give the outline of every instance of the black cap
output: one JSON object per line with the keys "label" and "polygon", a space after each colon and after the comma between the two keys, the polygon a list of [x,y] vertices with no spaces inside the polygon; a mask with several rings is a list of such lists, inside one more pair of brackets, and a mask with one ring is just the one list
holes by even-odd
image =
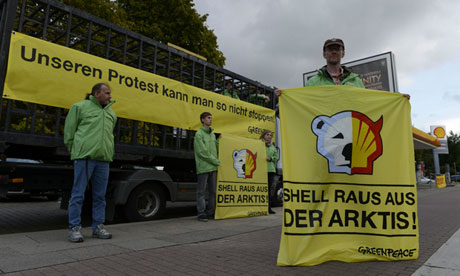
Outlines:
{"label": "black cap", "polygon": [[326,47],[330,46],[331,45],[338,45],[343,47],[343,49],[345,49],[344,44],[342,40],[338,38],[334,38],[326,40],[323,47],[323,51],[325,51]]}

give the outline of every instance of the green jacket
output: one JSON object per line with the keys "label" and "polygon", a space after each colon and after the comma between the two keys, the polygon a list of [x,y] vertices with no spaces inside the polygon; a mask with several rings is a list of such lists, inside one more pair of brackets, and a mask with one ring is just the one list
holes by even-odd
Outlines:
{"label": "green jacket", "polygon": [[267,161],[267,170],[269,173],[272,172],[276,173],[276,162],[277,162],[279,158],[277,149],[276,148],[273,144],[273,143],[269,145],[271,146],[266,146],[266,156],[271,158],[271,161]]}
{"label": "green jacket", "polygon": [[115,101],[111,101],[104,109],[95,98],[91,94],[89,100],[84,100],[73,105],[70,109],[65,121],[64,136],[64,142],[71,155],[71,160],[80,159],[87,159],[102,161],[112,161],[114,154],[114,137],[113,132],[117,119],[116,115],[110,107]]}
{"label": "green jacket", "polygon": [[[326,69],[326,65],[320,69],[316,71],[319,73],[308,80],[305,86],[315,86],[332,85],[336,85],[330,76]],[[340,79],[342,85],[347,85],[356,87],[365,88],[363,83],[358,74],[352,73],[351,69],[342,65],[343,70],[343,74]]]}
{"label": "green jacket", "polygon": [[196,173],[199,174],[217,171],[217,166],[221,163],[218,159],[218,142],[213,132],[213,129],[202,126],[196,133],[194,139],[194,150],[196,165]]}
{"label": "green jacket", "polygon": [[232,96],[232,92],[231,92],[227,89],[225,89],[222,94],[226,96],[234,98],[240,100],[239,95],[238,97],[238,92],[236,91],[235,90]]}
{"label": "green jacket", "polygon": [[249,102],[260,106],[264,106],[265,100],[265,95],[263,94],[251,93],[249,96]]}

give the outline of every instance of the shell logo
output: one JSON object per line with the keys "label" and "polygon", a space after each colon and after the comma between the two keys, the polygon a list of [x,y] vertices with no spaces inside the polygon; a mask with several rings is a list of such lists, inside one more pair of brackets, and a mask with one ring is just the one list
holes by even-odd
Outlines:
{"label": "shell logo", "polygon": [[433,133],[436,137],[441,139],[445,137],[446,135],[446,133],[443,127],[436,127],[433,131]]}
{"label": "shell logo", "polygon": [[383,115],[375,123],[364,114],[356,111],[344,111],[330,116],[323,115],[315,117],[311,124],[312,131],[317,137],[317,152],[328,160],[329,173],[345,173],[350,175],[357,174],[373,174],[373,162],[383,153],[382,137],[379,135],[383,125]]}
{"label": "shell logo", "polygon": [[237,173],[237,177],[240,178],[252,178],[257,166],[256,167],[257,154],[252,153],[249,149],[243,149],[241,150],[237,150],[233,151],[233,166]]}

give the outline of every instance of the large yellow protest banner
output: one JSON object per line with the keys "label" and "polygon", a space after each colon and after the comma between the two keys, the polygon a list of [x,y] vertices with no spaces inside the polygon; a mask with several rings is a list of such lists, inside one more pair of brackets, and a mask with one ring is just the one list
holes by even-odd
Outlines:
{"label": "large yellow protest banner", "polygon": [[246,137],[257,138],[264,129],[275,130],[275,114],[273,110],[244,102],[151,73],[38,39],[13,31],[11,38],[8,66],[4,94],[5,98],[65,108],[69,108],[74,103],[82,100],[94,84],[104,82],[111,85],[113,99],[117,102],[112,107],[119,117],[188,129],[198,129],[201,125],[199,114],[205,111],[212,112],[214,119],[213,126],[216,132],[233,134]]}
{"label": "large yellow protest banner", "polygon": [[215,219],[223,219],[264,215],[268,215],[268,192],[267,171],[266,152],[265,145],[261,140],[241,137],[224,134],[219,141],[219,159],[221,162],[218,168],[218,175],[216,191],[216,202]]}
{"label": "large yellow protest banner", "polygon": [[309,266],[332,260],[351,262],[378,260],[388,261],[416,259],[419,253],[416,182],[415,178],[414,153],[409,101],[399,94],[344,86],[323,86],[283,90],[280,100],[280,111],[284,182],[283,230],[277,264],[281,266]]}

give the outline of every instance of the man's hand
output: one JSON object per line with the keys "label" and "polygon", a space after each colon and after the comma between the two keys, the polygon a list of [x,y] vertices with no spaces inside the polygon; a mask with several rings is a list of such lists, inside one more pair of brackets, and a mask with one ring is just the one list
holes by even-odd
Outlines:
{"label": "man's hand", "polygon": [[276,97],[282,96],[281,95],[282,91],[278,88],[275,86],[274,85],[274,90]]}
{"label": "man's hand", "polygon": [[410,95],[408,94],[401,93],[402,95],[403,96],[407,98],[409,101],[410,99]]}

